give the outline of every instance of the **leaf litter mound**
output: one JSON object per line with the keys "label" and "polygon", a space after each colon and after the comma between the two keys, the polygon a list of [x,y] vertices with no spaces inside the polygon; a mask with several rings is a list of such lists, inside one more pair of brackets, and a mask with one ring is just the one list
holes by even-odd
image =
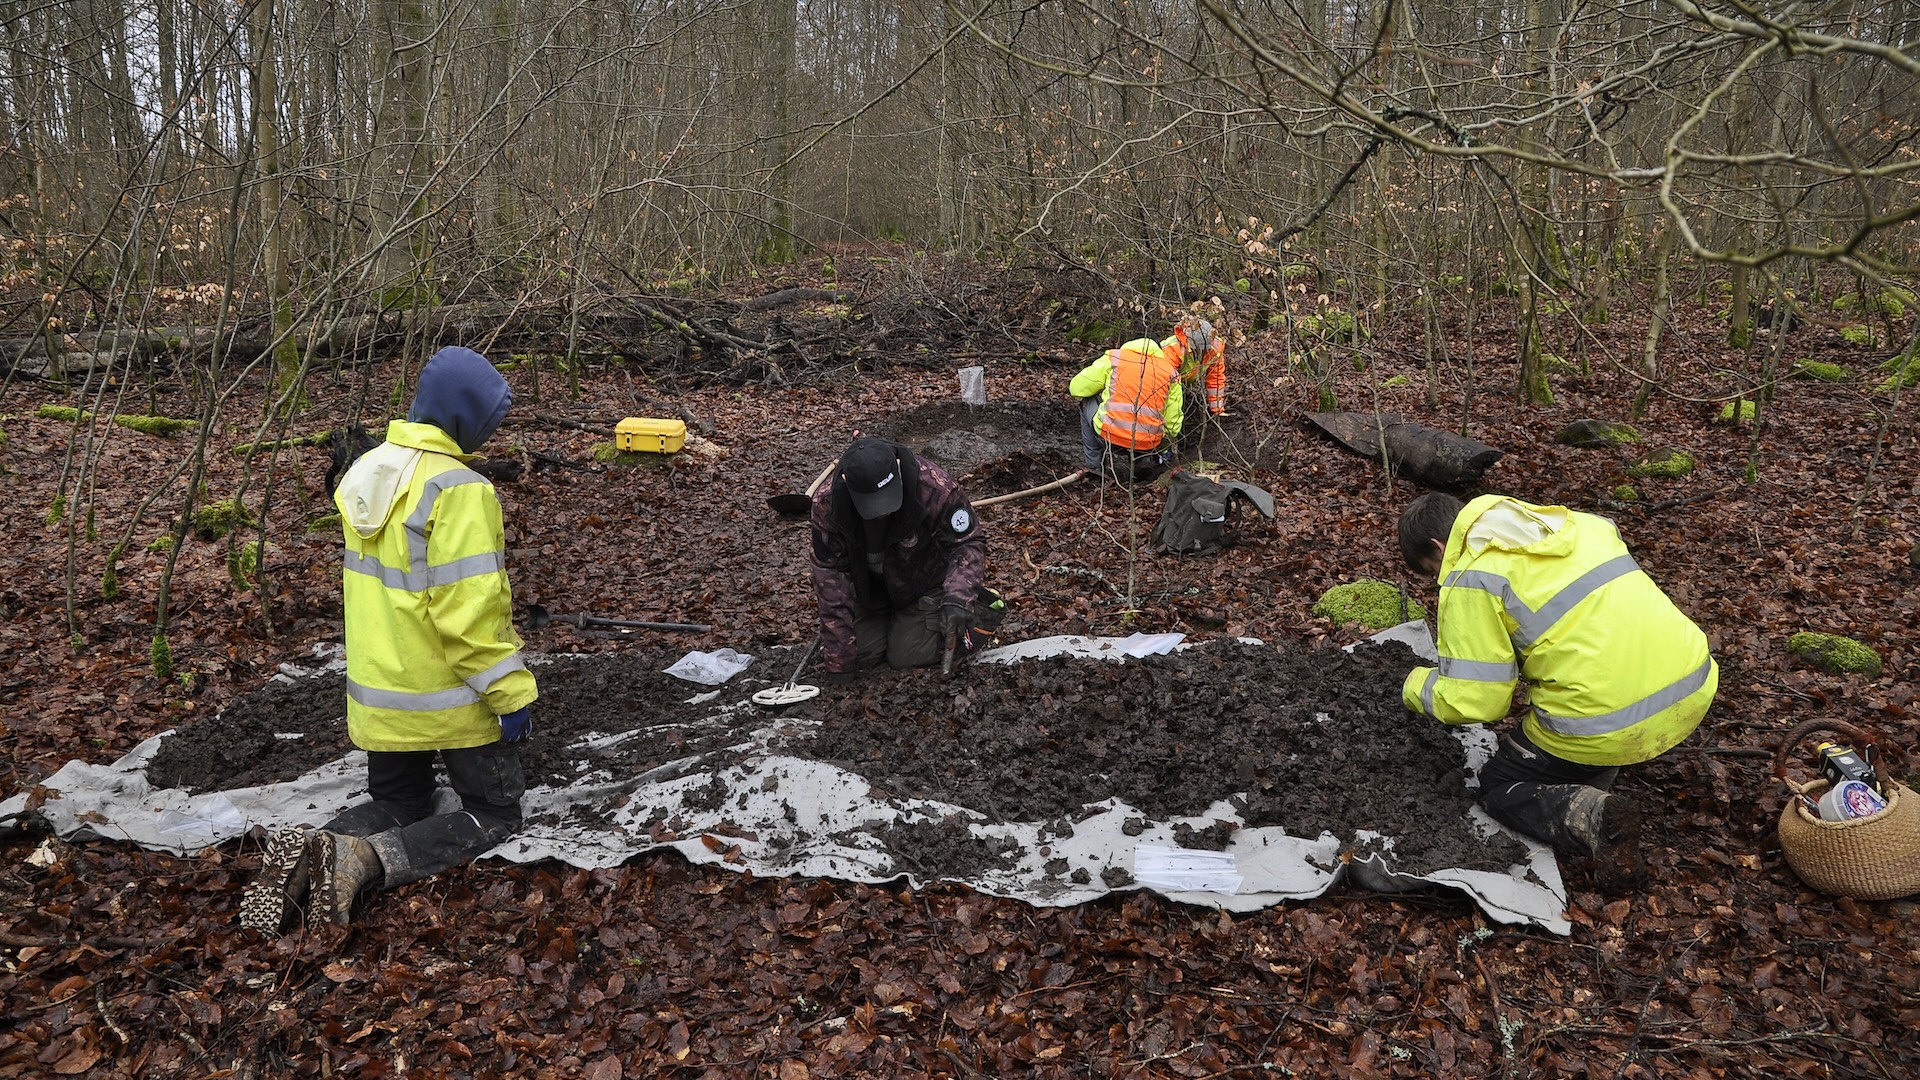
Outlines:
{"label": "leaf litter mound", "polygon": [[[1117,663],[1068,657],[966,666],[951,680],[934,671],[878,672],[786,711],[771,750],[830,763],[865,779],[881,798],[943,801],[993,820],[1041,822],[1057,836],[1116,798],[1153,822],[1188,818],[1174,830],[1183,846],[1220,849],[1238,827],[1282,826],[1292,835],[1334,834],[1350,850],[1380,850],[1361,830],[1393,838],[1389,865],[1416,875],[1448,866],[1501,871],[1524,858],[1524,848],[1504,836],[1481,838],[1470,826],[1465,748],[1446,728],[1410,717],[1399,704],[1399,683],[1416,660],[1402,645],[1298,651],[1220,640],[1171,654]],[[536,667],[542,693],[523,755],[530,787],[715,773],[770,748],[746,737],[769,717],[740,703],[758,686],[781,684],[792,671],[785,659],[765,655],[708,701],[701,688],[663,673],[677,653],[637,650],[550,657]],[[342,678],[336,674],[270,682],[206,721],[187,725],[163,741],[148,773],[154,784],[199,791],[289,780],[345,753]],[[898,864],[952,877],[1014,858],[950,820],[902,824],[881,835]],[[1224,800],[1239,818],[1208,819]]]}

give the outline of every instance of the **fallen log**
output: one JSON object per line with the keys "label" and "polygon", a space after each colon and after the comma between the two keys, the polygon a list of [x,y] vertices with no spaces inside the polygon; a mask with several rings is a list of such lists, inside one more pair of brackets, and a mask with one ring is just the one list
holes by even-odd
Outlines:
{"label": "fallen log", "polygon": [[1477,440],[1411,422],[1394,413],[1329,412],[1308,414],[1309,421],[1347,449],[1379,463],[1385,454],[1385,463],[1396,474],[1431,488],[1468,488],[1478,485],[1485,470],[1503,457],[1503,452]]}

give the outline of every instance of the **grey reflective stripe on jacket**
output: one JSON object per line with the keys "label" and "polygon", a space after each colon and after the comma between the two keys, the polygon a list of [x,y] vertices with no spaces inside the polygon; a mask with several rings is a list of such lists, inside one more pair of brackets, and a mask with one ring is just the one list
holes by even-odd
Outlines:
{"label": "grey reflective stripe on jacket", "polygon": [[1536,707],[1532,710],[1542,727],[1557,734],[1579,737],[1611,734],[1648,719],[1681,702],[1705,686],[1713,668],[1713,662],[1710,658],[1695,670],[1674,683],[1632,704],[1605,714],[1568,718],[1552,716]]}
{"label": "grey reflective stripe on jacket", "polygon": [[435,712],[454,709],[481,702],[481,694],[468,685],[438,691],[422,692],[409,692],[368,687],[349,679],[347,686],[348,697],[366,707],[416,712]]}
{"label": "grey reflective stripe on jacket", "polygon": [[404,524],[407,534],[410,565],[421,569],[409,570],[385,566],[379,559],[347,550],[343,564],[347,571],[375,578],[388,588],[417,593],[468,578],[506,570],[504,551],[489,552],[464,557],[445,564],[427,565],[428,540],[426,526],[439,496],[446,489],[466,484],[487,482],[477,472],[455,467],[437,475],[423,483],[421,500]]}
{"label": "grey reflective stripe on jacket", "polygon": [[1514,682],[1519,678],[1519,667],[1516,661],[1478,661],[1442,656],[1438,658],[1437,674],[1452,679],[1494,683]]}
{"label": "grey reflective stripe on jacket", "polygon": [[495,552],[472,556],[410,572],[385,566],[376,558],[349,551],[345,553],[344,564],[347,571],[379,579],[385,587],[408,592],[423,592],[430,588],[449,584],[464,579],[505,570],[504,552]]}
{"label": "grey reflective stripe on jacket", "polygon": [[1621,555],[1592,568],[1565,586],[1536,611],[1516,596],[1508,577],[1484,571],[1468,570],[1451,572],[1442,586],[1482,590],[1499,598],[1516,625],[1512,640],[1521,648],[1529,648],[1571,610],[1605,585],[1640,569],[1631,555]]}
{"label": "grey reflective stripe on jacket", "polygon": [[511,672],[525,670],[526,665],[517,649],[512,655],[485,670],[463,680],[466,685],[482,696],[493,683]]}
{"label": "grey reflective stripe on jacket", "polygon": [[428,539],[425,530],[439,496],[446,489],[467,484],[479,483],[483,484],[488,482],[477,473],[465,468],[454,468],[438,474],[426,481],[422,488],[420,500],[405,523],[408,539],[410,565],[426,566]]}

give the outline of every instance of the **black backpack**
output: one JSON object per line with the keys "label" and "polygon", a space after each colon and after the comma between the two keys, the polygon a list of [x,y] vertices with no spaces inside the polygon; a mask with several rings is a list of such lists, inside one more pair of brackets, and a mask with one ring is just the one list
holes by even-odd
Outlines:
{"label": "black backpack", "polygon": [[1151,536],[1153,550],[1185,554],[1206,554],[1216,552],[1233,542],[1227,528],[1235,495],[1245,497],[1266,519],[1274,518],[1275,509],[1272,497],[1259,487],[1236,481],[1218,482],[1182,469],[1171,471],[1167,505]]}

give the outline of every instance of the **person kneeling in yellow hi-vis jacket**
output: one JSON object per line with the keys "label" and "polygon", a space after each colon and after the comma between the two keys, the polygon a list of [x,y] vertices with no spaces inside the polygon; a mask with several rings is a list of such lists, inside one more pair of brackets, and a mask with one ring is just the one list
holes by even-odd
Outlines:
{"label": "person kneeling in yellow hi-vis jacket", "polygon": [[[452,347],[439,350],[422,370],[408,420],[391,422],[385,443],[367,452],[348,470],[335,494],[345,533],[344,599],[348,734],[367,753],[369,801],[347,808],[319,830],[287,829],[269,840],[261,873],[241,902],[242,925],[275,934],[304,902],[308,925],[348,923],[356,896],[367,888],[392,888],[462,865],[504,840],[521,825],[524,778],[517,744],[528,736],[537,686],[521,657],[521,641],[513,627],[501,508],[492,485],[465,464],[500,424],[511,403],[510,388],[488,360],[469,349]],[[456,813],[434,813],[436,754],[461,805]]]}
{"label": "person kneeling in yellow hi-vis jacket", "polygon": [[1407,565],[1440,583],[1437,624],[1438,666],[1413,669],[1402,688],[1407,708],[1447,723],[1492,723],[1508,715],[1519,678],[1528,683],[1528,709],[1480,773],[1480,803],[1494,819],[1555,847],[1593,858],[1596,881],[1605,888],[1628,884],[1642,876],[1639,807],[1611,790],[1621,767],[1650,761],[1686,739],[1700,723],[1717,690],[1717,671],[1704,634],[1635,563],[1611,520],[1557,506],[1538,506],[1496,494],[1466,502],[1432,492],[1409,503],[1399,520],[1398,539]]}

